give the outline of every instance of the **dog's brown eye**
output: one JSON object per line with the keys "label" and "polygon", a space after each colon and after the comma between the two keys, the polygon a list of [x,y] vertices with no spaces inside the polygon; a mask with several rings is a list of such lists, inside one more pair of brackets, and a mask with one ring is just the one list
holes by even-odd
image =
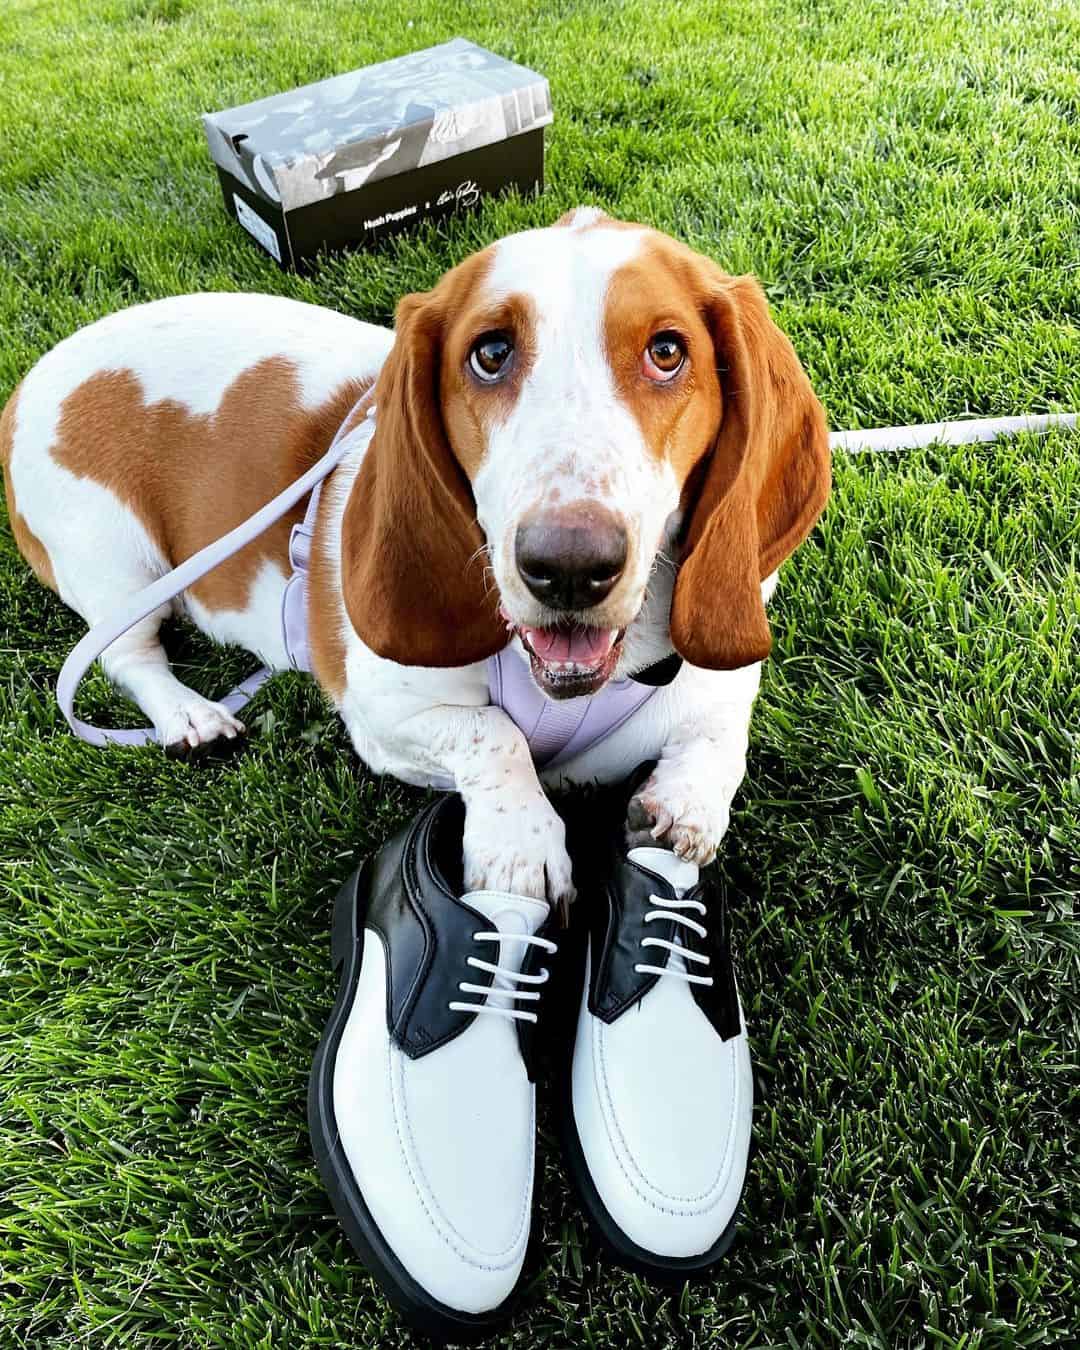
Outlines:
{"label": "dog's brown eye", "polygon": [[664,381],[672,378],[681,369],[686,357],[685,345],[679,335],[673,332],[664,331],[656,334],[650,339],[643,356],[643,372],[648,378],[658,381]]}
{"label": "dog's brown eye", "polygon": [[502,377],[507,372],[514,349],[512,340],[507,334],[499,332],[490,332],[482,335],[473,345],[470,352],[469,361],[474,374],[484,382],[492,382]]}

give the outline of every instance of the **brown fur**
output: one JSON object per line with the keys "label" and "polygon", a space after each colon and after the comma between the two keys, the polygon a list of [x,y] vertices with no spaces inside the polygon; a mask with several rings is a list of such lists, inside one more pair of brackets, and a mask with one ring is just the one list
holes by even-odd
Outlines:
{"label": "brown fur", "polygon": [[[472,293],[463,297],[463,303],[448,312],[454,321],[448,324],[440,368],[439,385],[448,442],[471,481],[483,461],[492,424],[508,414],[535,360],[536,318],[530,298],[519,295],[507,296],[494,305],[485,301],[475,274],[469,285]],[[514,334],[515,348],[508,374],[495,384],[485,385],[468,370],[469,347],[482,333],[501,330]]]}
{"label": "brown fur", "polygon": [[342,529],[342,588],[348,616],[361,640],[379,655],[405,665],[460,666],[489,656],[507,643],[506,625],[499,619],[497,591],[486,584],[484,542],[466,469],[451,449],[443,416],[442,372],[463,365],[464,349],[471,337],[469,299],[475,296],[488,259],[482,252],[448,273],[431,293],[404,297],[397,309],[394,345],[376,384],[377,427],[346,505]]}
{"label": "brown fur", "polygon": [[41,582],[55,591],[57,584],[51,560],[45,547],[29,527],[17,508],[10,467],[14,438],[16,411],[19,389],[17,385],[0,417],[0,465],[3,471],[6,499],[11,528],[18,548]]}
{"label": "brown fur", "polygon": [[[309,468],[325,450],[342,420],[366,386],[362,380],[348,381],[317,409],[303,408],[295,367],[286,358],[268,358],[245,371],[230,385],[214,413],[193,414],[174,399],[146,404],[137,377],[130,371],[104,371],[88,379],[63,402],[53,456],[70,471],[105,486],[135,513],[168,563],[175,566],[246,519]],[[243,609],[258,570],[269,561],[288,574],[288,541],[292,524],[303,517],[302,503],[247,546],[191,587],[192,595],[210,610]]]}
{"label": "brown fur", "polygon": [[[712,335],[702,311],[700,291],[687,259],[660,246],[650,248],[616,273],[609,288],[604,315],[604,348],[620,396],[638,422],[646,445],[657,457],[670,461],[680,489],[711,443],[721,422],[722,398]],[[664,330],[674,330],[683,338],[688,354],[683,369],[667,383],[651,380],[643,372],[643,355],[651,337]]]}
{"label": "brown fur", "polygon": [[693,478],[700,485],[690,505],[671,615],[671,636],[678,652],[696,666],[717,669],[737,668],[766,657],[770,649],[771,637],[759,585],[803,541],[825,506],[832,480],[826,418],[790,342],[772,322],[762,289],[752,277],[731,278],[699,259],[699,286],[722,372],[724,413],[708,457]]}
{"label": "brown fur", "polygon": [[[308,577],[309,651],[313,673],[333,699],[340,702],[346,686],[346,651],[344,626],[348,618],[343,612],[341,587],[334,557],[336,540],[331,537],[328,520],[329,511],[328,494],[324,491],[321,498],[311,550]],[[370,396],[362,398],[340,427],[343,434],[350,432],[366,417],[368,408],[373,401]],[[333,481],[333,474],[326,485]]]}
{"label": "brown fur", "polygon": [[[646,444],[671,463],[688,512],[682,560],[673,600],[671,631],[677,651],[698,667],[734,669],[765,657],[772,643],[759,586],[806,536],[826,503],[830,485],[830,461],[825,417],[790,343],[771,320],[761,288],[751,277],[731,278],[701,256],[673,240],[656,234],[642,255],[617,273],[608,292],[605,317],[605,347],[619,393],[638,421]],[[670,382],[658,383],[643,375],[642,355],[651,336],[669,329],[681,334],[688,351],[684,367]]]}

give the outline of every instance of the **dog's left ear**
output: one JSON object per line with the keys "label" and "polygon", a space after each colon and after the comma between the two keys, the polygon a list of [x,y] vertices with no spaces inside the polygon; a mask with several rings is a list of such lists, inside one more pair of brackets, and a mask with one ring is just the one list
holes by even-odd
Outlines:
{"label": "dog's left ear", "polygon": [[826,418],[790,342],[772,321],[762,289],[753,277],[730,277],[708,268],[706,314],[712,332],[722,391],[722,421],[713,447],[691,477],[696,491],[684,528],[682,558],[672,603],[671,632],[676,650],[693,665],[711,669],[735,669],[766,657],[772,641],[759,585],[806,537],[825,505],[832,480]]}
{"label": "dog's left ear", "polygon": [[447,312],[443,281],[433,292],[406,296],[397,307],[394,344],[378,377],[374,395],[376,428],[347,501],[342,523],[341,570],[343,596],[348,616],[361,640],[378,655],[404,665],[445,667],[464,665],[485,658],[507,644],[506,625],[499,620],[497,591],[485,585],[486,553],[470,483],[448,442],[440,400],[440,363]]}

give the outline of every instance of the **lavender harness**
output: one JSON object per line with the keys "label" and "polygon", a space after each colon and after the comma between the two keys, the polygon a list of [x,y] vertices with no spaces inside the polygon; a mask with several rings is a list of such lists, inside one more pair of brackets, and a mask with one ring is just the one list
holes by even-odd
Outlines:
{"label": "lavender harness", "polygon": [[[362,423],[348,432],[339,430],[325,455],[294,483],[241,524],[132,597],[114,615],[94,626],[75,646],[63,666],[57,684],[57,701],[73,733],[93,745],[143,745],[160,739],[152,727],[106,730],[79,719],[74,712],[74,699],[80,681],[91,665],[114,641],[245,546],[310,494],[305,516],[291,531],[288,554],[292,571],[283,595],[281,610],[282,637],[291,668],[311,672],[308,638],[308,569],[322,485],[349,450]],[[626,679],[611,681],[595,695],[557,701],[549,700],[533,682],[525,662],[507,647],[487,660],[490,703],[503,709],[525,735],[535,762],[542,767],[559,765],[595,745],[617,730],[657,692],[657,685]],[[273,672],[264,666],[219,700],[232,714],[244,707]]]}

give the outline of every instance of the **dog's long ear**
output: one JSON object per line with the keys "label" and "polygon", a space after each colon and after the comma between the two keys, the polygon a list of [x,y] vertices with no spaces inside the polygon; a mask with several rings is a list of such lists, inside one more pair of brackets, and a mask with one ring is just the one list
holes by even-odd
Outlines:
{"label": "dog's long ear", "polygon": [[448,443],[440,401],[440,360],[447,309],[437,290],[403,298],[397,309],[394,345],[378,378],[374,396],[376,428],[345,507],[341,541],[341,573],[345,608],[360,639],[379,655],[404,665],[460,666],[489,656],[507,643],[506,625],[499,620],[497,590],[485,588],[485,540],[478,524],[470,482]]}
{"label": "dog's long ear", "polygon": [[712,669],[734,669],[766,657],[772,641],[759,586],[808,534],[827,501],[832,476],[825,415],[789,341],[772,322],[762,289],[752,277],[731,278],[710,269],[708,311],[722,388],[722,420],[714,446],[692,478],[697,497],[690,503],[683,536],[683,552],[672,604],[671,631],[675,647],[691,664]]}

